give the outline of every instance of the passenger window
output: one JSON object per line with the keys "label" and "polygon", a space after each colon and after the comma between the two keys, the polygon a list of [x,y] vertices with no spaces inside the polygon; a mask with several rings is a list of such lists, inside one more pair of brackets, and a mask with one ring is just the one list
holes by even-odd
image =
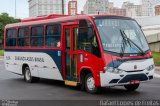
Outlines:
{"label": "passenger window", "polygon": [[29,28],[25,27],[26,28],[21,28],[19,29],[18,38],[18,46],[20,47],[29,46]]}
{"label": "passenger window", "polygon": [[8,31],[7,29],[6,40],[6,46],[8,47],[12,47],[16,46],[17,32],[17,30],[15,29],[9,29]]}
{"label": "passenger window", "polygon": [[94,31],[92,24],[88,21],[84,20],[80,20],[79,23],[78,39],[78,48],[84,50],[93,54],[98,57],[102,56],[100,55],[100,51],[98,43],[95,32]]}
{"label": "passenger window", "polygon": [[47,25],[46,35],[46,39],[45,37],[46,45],[45,43],[46,47],[60,47],[61,43],[61,31],[60,33],[61,29],[60,25],[49,25],[48,27]]}
{"label": "passenger window", "polygon": [[44,30],[42,26],[37,26],[39,27],[33,27],[31,31],[31,38],[30,36],[31,43],[31,47],[42,47],[44,43],[44,33],[43,35]]}

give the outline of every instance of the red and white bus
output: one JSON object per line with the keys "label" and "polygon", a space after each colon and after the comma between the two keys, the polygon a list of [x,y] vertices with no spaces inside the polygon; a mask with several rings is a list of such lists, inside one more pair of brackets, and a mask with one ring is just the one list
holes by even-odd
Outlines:
{"label": "red and white bus", "polygon": [[128,90],[133,91],[137,89],[140,83],[153,79],[154,69],[154,64],[150,50],[148,44],[144,35],[140,27],[135,20],[130,18],[126,17],[111,15],[83,15],[71,16],[55,15],[46,16],[30,19],[23,20],[20,23],[10,24],[5,27],[4,39],[5,57],[5,68],[9,71],[22,75],[24,75],[24,79],[28,82],[33,82],[37,81],[41,78],[51,79],[64,81],[66,85],[74,86],[81,85],[81,87],[86,89],[87,92],[93,93],[97,92],[98,88],[101,87],[124,86]]}

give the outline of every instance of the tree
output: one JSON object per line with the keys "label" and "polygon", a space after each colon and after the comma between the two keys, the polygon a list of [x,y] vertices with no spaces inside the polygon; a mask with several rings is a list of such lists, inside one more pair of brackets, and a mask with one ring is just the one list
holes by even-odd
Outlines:
{"label": "tree", "polygon": [[[15,23],[20,22],[20,19],[14,19],[14,18],[9,16],[7,13],[1,13],[0,16],[0,41],[2,41],[3,40],[4,28],[7,24]],[[1,43],[0,45],[1,47]]]}

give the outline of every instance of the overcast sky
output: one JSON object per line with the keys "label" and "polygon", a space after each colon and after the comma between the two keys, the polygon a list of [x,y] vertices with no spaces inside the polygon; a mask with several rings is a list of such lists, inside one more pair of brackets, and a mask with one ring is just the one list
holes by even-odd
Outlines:
{"label": "overcast sky", "polygon": [[[9,15],[14,17],[15,15],[15,0],[0,0],[0,13],[6,12],[10,14]],[[17,17],[20,18],[27,18],[29,16],[28,5],[28,0],[17,0]],[[139,4],[141,0],[109,0],[113,2],[114,2],[116,7],[120,7],[124,1],[129,1],[133,2],[137,4]],[[86,1],[87,0],[78,0],[78,12],[80,13],[81,10],[83,10],[83,7]]]}

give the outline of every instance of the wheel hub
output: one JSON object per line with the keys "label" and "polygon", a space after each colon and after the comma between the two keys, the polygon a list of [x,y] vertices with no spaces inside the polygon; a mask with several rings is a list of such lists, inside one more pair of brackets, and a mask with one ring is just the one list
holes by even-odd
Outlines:
{"label": "wheel hub", "polygon": [[26,71],[25,76],[27,80],[30,80],[30,76],[31,76],[29,69],[26,69]]}
{"label": "wheel hub", "polygon": [[89,77],[87,80],[87,86],[89,90],[94,90],[95,88],[95,82],[93,77]]}

